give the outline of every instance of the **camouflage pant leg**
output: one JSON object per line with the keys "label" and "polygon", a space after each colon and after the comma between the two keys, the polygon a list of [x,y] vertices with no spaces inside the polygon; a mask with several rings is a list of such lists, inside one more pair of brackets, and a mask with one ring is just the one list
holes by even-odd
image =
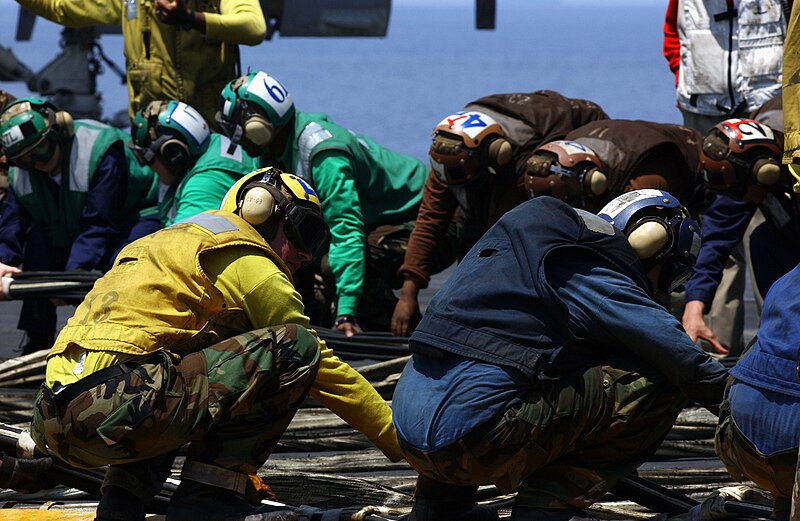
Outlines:
{"label": "camouflage pant leg", "polygon": [[727,388],[726,397],[721,406],[718,424],[715,435],[715,444],[716,452],[730,474],[737,482],[747,478],[771,493],[774,500],[773,506],[775,511],[785,511],[789,509],[798,461],[798,448],[793,448],[768,455],[761,453],[749,439],[739,429],[730,413],[730,404],[727,398]]}
{"label": "camouflage pant leg", "polygon": [[502,492],[518,491],[517,504],[521,506],[561,508],[568,506],[586,508],[613,487],[619,479],[634,471],[660,444],[685,403],[679,392],[656,373],[622,360],[613,360],[607,365],[592,367],[531,390],[521,404],[508,409],[501,418],[477,436],[471,433],[454,445],[429,453],[424,453],[402,443],[407,459],[418,472],[445,483],[482,485],[494,483]]}
{"label": "camouflage pant leg", "polygon": [[[315,338],[302,327],[288,325],[254,331],[234,337],[202,351],[188,355],[175,364],[164,352],[143,364],[122,364],[123,373],[82,392],[67,403],[59,403],[59,397],[44,387],[37,397],[31,429],[32,437],[40,447],[47,446],[65,461],[80,467],[98,467],[109,463],[115,465],[138,461],[174,450],[186,443],[214,437],[214,429],[228,429],[227,422],[243,420],[245,424],[261,430],[271,427],[273,418],[267,417],[254,427],[253,414],[268,413],[271,399],[281,402],[293,395],[279,386],[296,384],[304,389],[298,394],[304,395],[313,380],[318,362],[319,347]],[[222,454],[224,447],[240,442],[246,444],[263,433],[233,431],[217,451]],[[245,472],[259,462],[240,460],[238,470]],[[303,380],[293,377],[296,372],[306,372]],[[293,373],[289,378],[278,373],[285,369]],[[276,410],[286,409],[290,404],[278,403]],[[279,426],[287,421],[282,417],[275,419]]]}
{"label": "camouflage pant leg", "polygon": [[258,348],[257,344],[238,342],[239,336],[204,350],[208,369],[208,392],[212,423],[204,437],[190,445],[187,459],[200,461],[245,473],[255,473],[269,456],[288,426],[300,405],[308,393],[316,376],[319,362],[319,344],[307,330],[298,326],[288,326],[284,332],[278,332],[275,347],[270,351]]}

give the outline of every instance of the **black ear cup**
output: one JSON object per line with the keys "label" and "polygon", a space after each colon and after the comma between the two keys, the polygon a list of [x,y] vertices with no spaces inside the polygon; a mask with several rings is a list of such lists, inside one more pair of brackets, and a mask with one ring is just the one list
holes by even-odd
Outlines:
{"label": "black ear cup", "polygon": [[488,158],[490,166],[495,167],[495,168],[504,166],[510,162],[512,157],[512,145],[506,140],[501,138],[497,138],[490,143],[488,149]]}
{"label": "black ear cup", "polygon": [[276,207],[276,203],[275,198],[271,192],[262,186],[256,186],[246,190],[242,197],[240,205],[240,214],[242,218],[253,226],[257,226],[266,222],[275,213]]}
{"label": "black ear cup", "polygon": [[244,136],[255,145],[263,147],[268,145],[272,141],[274,134],[274,128],[266,118],[258,114],[251,114],[243,123]]}
{"label": "black ear cup", "polygon": [[664,223],[656,220],[648,220],[635,228],[628,236],[628,241],[634,251],[640,260],[647,260],[657,255],[667,244],[669,240],[669,233]]}
{"label": "black ear cup", "polygon": [[190,160],[190,154],[187,145],[180,140],[172,138],[165,141],[161,145],[159,149],[159,155],[163,162],[172,170],[184,170],[188,168]]}

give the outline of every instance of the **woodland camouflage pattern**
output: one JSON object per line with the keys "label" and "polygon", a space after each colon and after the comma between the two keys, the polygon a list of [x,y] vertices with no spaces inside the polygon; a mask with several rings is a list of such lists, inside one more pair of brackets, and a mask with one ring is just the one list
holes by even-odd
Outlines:
{"label": "woodland camouflage pattern", "polygon": [[319,363],[319,342],[305,328],[291,324],[257,330],[233,337],[176,361],[166,352],[159,352],[142,364],[123,364],[124,373],[78,395],[69,404],[62,404],[49,388],[43,387],[36,400],[31,431],[32,437],[40,448],[47,446],[66,462],[81,467],[95,467],[128,463],[153,457],[174,450],[191,441],[187,458],[248,474],[254,474],[269,456],[314,381]]}
{"label": "woodland camouflage pattern", "polygon": [[686,401],[680,392],[657,373],[638,364],[620,359],[606,365],[591,367],[540,385],[530,391],[521,404],[512,407],[484,434],[473,439],[468,434],[461,442],[428,454],[401,443],[408,461],[421,474],[445,483],[465,485],[495,485],[505,494],[517,489],[516,506],[545,508],[586,508],[599,499],[614,486],[619,479],[628,475],[653,454],[670,429]]}

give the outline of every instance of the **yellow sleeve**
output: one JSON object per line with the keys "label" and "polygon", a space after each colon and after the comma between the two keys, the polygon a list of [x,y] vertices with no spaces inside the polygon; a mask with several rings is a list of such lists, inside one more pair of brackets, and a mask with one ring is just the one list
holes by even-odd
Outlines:
{"label": "yellow sleeve", "polygon": [[783,163],[800,162],[800,6],[793,5],[788,27],[784,48],[782,77],[783,109],[785,137]]}
{"label": "yellow sleeve", "polygon": [[210,39],[231,44],[239,44],[255,46],[264,41],[266,34],[266,23],[258,0],[222,0],[220,4],[220,13],[205,13],[206,25],[206,35]]}
{"label": "yellow sleeve", "polygon": [[17,0],[20,5],[35,14],[57,23],[71,27],[83,27],[93,25],[121,25],[124,2],[120,0],[97,0],[93,2],[68,0]]}
{"label": "yellow sleeve", "polygon": [[319,371],[309,394],[353,427],[361,432],[392,461],[400,461],[402,457],[389,406],[365,378],[334,354],[310,327],[309,320],[304,314],[304,306],[289,277],[279,270],[276,265],[259,253],[244,247],[240,248],[226,248],[218,252],[213,252],[203,259],[203,266],[206,272],[215,279],[215,285],[237,302],[249,318],[254,329],[289,323],[297,324],[309,329],[320,342],[321,350]]}

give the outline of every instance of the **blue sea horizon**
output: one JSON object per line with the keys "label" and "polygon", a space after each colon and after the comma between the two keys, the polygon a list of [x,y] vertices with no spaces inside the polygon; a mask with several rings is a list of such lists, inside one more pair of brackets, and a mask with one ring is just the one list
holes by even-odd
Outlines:
{"label": "blue sea horizon", "polygon": [[[498,0],[496,30],[490,31],[475,30],[473,0],[450,0],[431,5],[415,0],[394,0],[388,33],[385,38],[284,38],[279,36],[256,47],[241,46],[242,70],[264,70],[280,80],[290,91],[298,109],[308,112],[326,112],[339,124],[371,137],[383,145],[426,161],[431,129],[446,116],[461,109],[468,102],[488,94],[552,89],[568,96],[589,99],[601,105],[611,117],[676,123],[681,120],[674,101],[674,80],[661,53],[662,29],[665,6],[655,1],[593,3],[578,1]],[[57,54],[60,26],[39,18],[31,42],[14,42],[18,4],[9,0],[0,0],[0,7],[8,14],[0,22],[0,45],[8,47],[32,70],[38,71]],[[109,117],[127,106],[127,90],[108,69],[97,81],[103,95],[103,116]],[[124,68],[121,35],[105,35],[99,40],[107,56]],[[23,83],[0,83],[0,87],[18,96],[31,94]]]}

